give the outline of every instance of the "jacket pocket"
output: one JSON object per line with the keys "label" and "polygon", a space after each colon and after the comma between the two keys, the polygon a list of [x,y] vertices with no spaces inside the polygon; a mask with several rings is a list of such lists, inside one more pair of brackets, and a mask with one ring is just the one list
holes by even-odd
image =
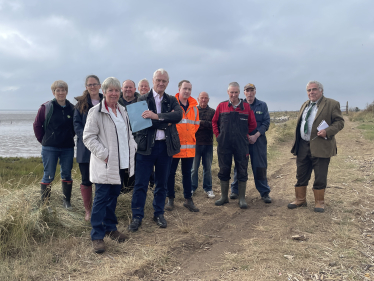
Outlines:
{"label": "jacket pocket", "polygon": [[139,151],[143,151],[147,150],[147,134],[143,135],[145,134],[138,134],[135,136],[135,140],[137,144],[137,150]]}
{"label": "jacket pocket", "polygon": [[171,136],[171,140],[172,140],[171,144],[173,148],[174,151],[179,151],[181,146],[180,141],[179,135],[177,131],[176,133],[172,133]]}

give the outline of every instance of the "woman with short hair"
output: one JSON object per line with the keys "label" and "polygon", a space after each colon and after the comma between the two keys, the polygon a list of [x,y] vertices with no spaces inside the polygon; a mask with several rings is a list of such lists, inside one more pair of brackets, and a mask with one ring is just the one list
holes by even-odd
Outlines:
{"label": "woman with short hair", "polygon": [[74,118],[74,129],[77,136],[77,149],[76,160],[79,165],[80,170],[82,179],[80,187],[82,197],[85,209],[85,220],[90,221],[91,212],[92,206],[92,183],[89,179],[89,168],[90,156],[91,152],[86,148],[83,142],[83,131],[86,123],[88,112],[92,107],[100,103],[104,96],[99,92],[101,86],[99,78],[95,75],[88,75],[85,80],[85,85],[86,89],[81,96],[74,98],[78,101],[75,107]]}
{"label": "woman with short hair", "polygon": [[90,181],[95,183],[95,196],[91,216],[91,223],[92,227],[91,236],[94,251],[102,254],[105,250],[104,236],[108,236],[113,240],[120,242],[124,242],[128,237],[124,234],[119,232],[116,226],[118,223],[115,213],[117,199],[121,190],[121,170],[128,170],[129,177],[134,175],[134,161],[137,145],[133,138],[128,116],[125,108],[118,103],[121,89],[121,85],[117,78],[109,77],[103,82],[102,87],[104,98],[99,104],[90,109],[84,129],[83,136],[83,141],[86,147],[91,151],[90,168]]}
{"label": "woman with short hair", "polygon": [[51,88],[52,92],[55,98],[41,105],[33,124],[34,132],[37,139],[42,145],[42,152],[41,152],[44,169],[44,174],[41,183],[41,199],[42,203],[47,205],[49,212],[49,200],[51,192],[51,184],[54,179],[58,160],[59,160],[62,185],[62,191],[64,196],[63,201],[63,206],[67,209],[71,209],[70,198],[71,200],[72,183],[71,172],[73,164],[74,152],[74,136],[75,136],[73,124],[74,105],[69,102],[66,98],[68,91],[68,86],[66,82],[60,80],[53,82]]}

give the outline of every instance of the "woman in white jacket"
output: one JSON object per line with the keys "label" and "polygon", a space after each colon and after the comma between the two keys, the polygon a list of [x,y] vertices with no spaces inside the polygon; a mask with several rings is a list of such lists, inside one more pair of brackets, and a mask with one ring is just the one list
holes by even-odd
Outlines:
{"label": "woman in white jacket", "polygon": [[119,80],[113,77],[109,77],[103,82],[102,87],[104,98],[99,104],[90,109],[87,119],[83,134],[83,141],[86,147],[91,151],[90,168],[90,181],[94,183],[96,188],[91,217],[91,222],[92,228],[91,235],[94,251],[102,254],[105,250],[104,236],[109,236],[110,238],[119,242],[124,242],[128,237],[124,234],[119,232],[116,226],[118,223],[115,213],[116,203],[122,186],[120,173],[127,169],[130,177],[134,174],[134,161],[137,145],[133,138],[126,109],[118,103],[121,86]]}

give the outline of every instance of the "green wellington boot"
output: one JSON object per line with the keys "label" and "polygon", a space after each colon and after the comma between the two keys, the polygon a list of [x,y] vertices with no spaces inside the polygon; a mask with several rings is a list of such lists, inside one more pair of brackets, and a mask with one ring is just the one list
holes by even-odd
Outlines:
{"label": "green wellington boot", "polygon": [[221,179],[220,183],[221,187],[221,198],[215,202],[216,207],[217,206],[220,206],[226,203],[229,203],[228,195],[229,187],[229,181],[222,181]]}

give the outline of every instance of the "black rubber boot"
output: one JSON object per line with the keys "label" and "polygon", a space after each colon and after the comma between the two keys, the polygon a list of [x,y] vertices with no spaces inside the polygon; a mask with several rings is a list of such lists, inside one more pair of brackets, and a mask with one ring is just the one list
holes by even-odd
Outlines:
{"label": "black rubber boot", "polygon": [[51,184],[45,184],[41,183],[41,201],[40,203],[41,207],[45,205],[49,213],[51,213],[53,212],[50,207],[49,204],[50,197],[51,193]]}
{"label": "black rubber boot", "polygon": [[245,199],[246,187],[246,182],[239,181],[238,183],[239,201],[239,205],[241,209],[247,209],[248,207],[248,206]]}
{"label": "black rubber boot", "polygon": [[226,203],[229,203],[228,195],[229,189],[229,181],[222,181],[221,179],[220,183],[221,187],[221,198],[215,202],[216,207],[217,206],[220,206]]}
{"label": "black rubber boot", "polygon": [[174,198],[169,198],[167,204],[165,206],[165,210],[170,211],[172,211],[174,208]]}
{"label": "black rubber boot", "polygon": [[72,185],[72,181],[62,181],[62,191],[64,196],[63,201],[63,206],[67,209],[69,210],[72,209],[70,201],[71,199]]}

